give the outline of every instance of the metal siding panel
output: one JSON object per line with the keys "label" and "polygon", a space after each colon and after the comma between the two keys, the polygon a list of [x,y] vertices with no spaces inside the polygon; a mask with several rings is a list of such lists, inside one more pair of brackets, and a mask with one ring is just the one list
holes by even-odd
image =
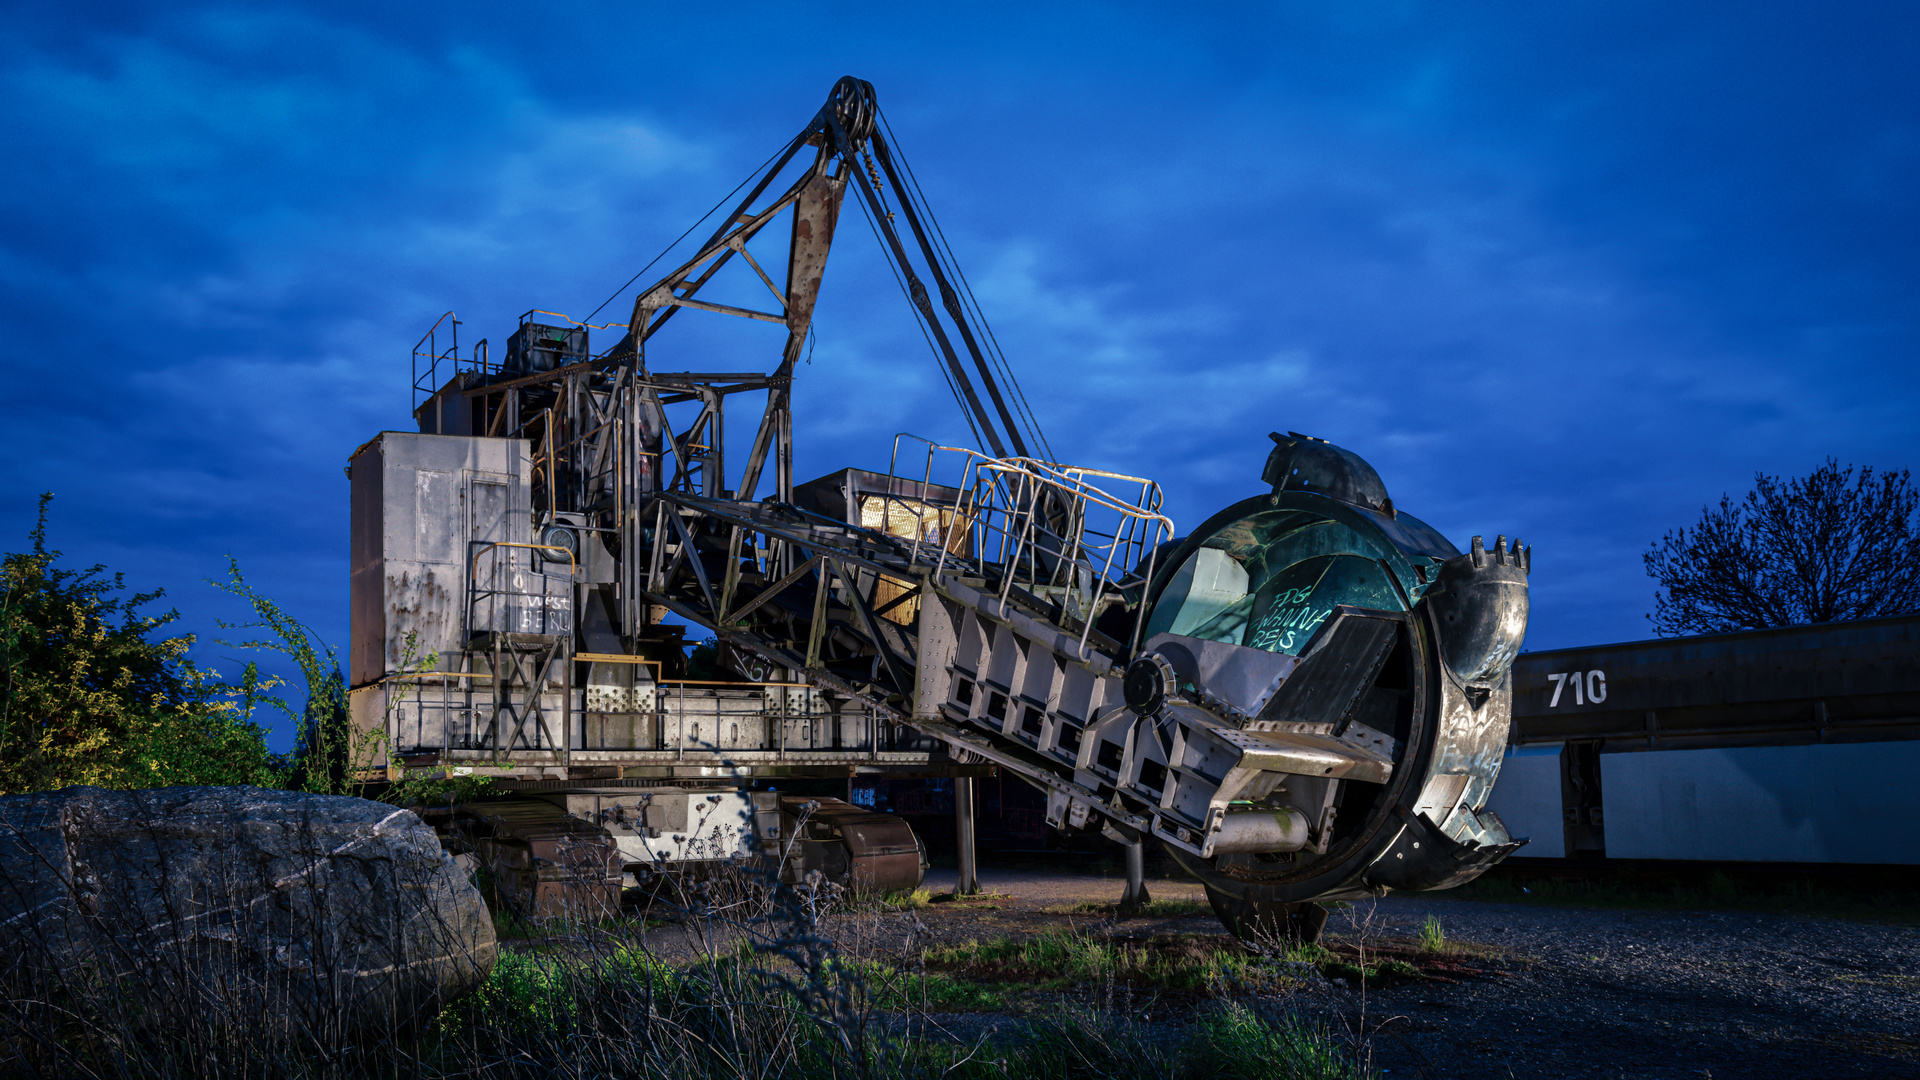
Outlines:
{"label": "metal siding panel", "polygon": [[1521,857],[1565,858],[1565,843],[1561,791],[1560,746],[1509,750],[1486,807],[1498,814],[1512,836],[1528,838],[1530,842],[1515,854]]}
{"label": "metal siding panel", "polygon": [[[464,641],[466,543],[471,535],[522,543],[531,539],[530,462],[524,440],[385,432],[372,444],[380,448],[379,466],[355,492],[355,638],[351,658],[353,683],[363,685],[401,668],[407,634],[416,634],[416,660],[438,653],[443,668],[456,666]],[[476,489],[482,498],[470,499],[469,488]]]}
{"label": "metal siding panel", "polygon": [[[1832,728],[1826,738],[1855,742],[1917,737],[1913,718],[1920,713],[1920,615],[1522,654],[1514,665],[1514,717],[1523,742],[1606,737],[1609,751],[1657,748],[1663,736],[1710,742],[1718,731],[1734,736],[1730,741],[1787,743],[1820,741],[1814,709],[1823,702]],[[1562,679],[1557,702],[1553,674],[1604,672],[1605,699],[1597,705]],[[1756,734],[1741,738],[1741,728]]]}
{"label": "metal siding panel", "polygon": [[476,541],[509,542],[511,529],[509,525],[511,501],[509,485],[505,481],[475,476],[471,482],[470,503],[472,518],[468,539]]}
{"label": "metal siding panel", "polygon": [[358,450],[349,465],[350,497],[349,559],[350,563],[350,641],[348,663],[349,686],[361,686],[375,681],[385,673],[382,661],[386,631],[383,583],[384,570],[383,517],[384,450],[383,439],[378,437]]}
{"label": "metal siding panel", "polygon": [[455,549],[453,513],[456,501],[455,474],[444,470],[422,469],[413,472],[413,531],[408,550],[396,553],[399,557],[418,562],[450,564],[460,561]]}
{"label": "metal siding panel", "polygon": [[385,642],[384,663],[388,672],[399,672],[407,660],[405,653],[409,633],[415,635],[411,666],[417,669],[430,657],[438,654],[441,669],[451,669],[461,646],[464,589],[459,570],[456,566],[391,562],[387,563],[385,609],[388,626]]}
{"label": "metal siding panel", "polygon": [[1920,864],[1920,835],[1903,826],[1913,811],[1910,777],[1920,772],[1920,741],[1653,752],[1602,756],[1608,856],[1620,858],[1750,861]]}

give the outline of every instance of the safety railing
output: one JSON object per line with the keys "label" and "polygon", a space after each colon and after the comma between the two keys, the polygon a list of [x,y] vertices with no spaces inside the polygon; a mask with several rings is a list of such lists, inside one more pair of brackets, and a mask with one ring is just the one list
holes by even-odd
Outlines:
{"label": "safety railing", "polygon": [[[890,474],[908,494],[879,496],[906,505],[919,517],[946,510],[927,497],[940,485],[960,492],[944,534],[918,529],[910,546],[912,560],[939,573],[972,574],[989,580],[1004,605],[1017,589],[1032,598],[1057,605],[1062,620],[1078,633],[1083,654],[1095,621],[1110,604],[1130,593],[1136,603],[1154,574],[1159,545],[1174,536],[1174,524],[1160,511],[1164,500],[1157,484],[1144,478],[1026,458],[994,458],[968,448],[944,446],[904,432],[896,437]],[[903,447],[924,446],[924,457],[912,454],[914,469],[903,470]],[[1137,648],[1142,610],[1137,612],[1127,651]],[[952,531],[966,529],[964,541]]]}
{"label": "safety railing", "polygon": [[[459,355],[457,328],[461,324],[452,310],[442,315],[412,349],[412,409],[417,412],[423,402],[438,392],[443,384],[438,374],[442,361],[450,365],[449,378],[465,370],[484,375],[491,370],[487,339],[481,339],[465,359]],[[449,342],[444,348],[438,344],[443,337]]]}
{"label": "safety railing", "polygon": [[[471,541],[468,546],[467,598],[464,613],[467,641],[489,633],[523,634],[572,639],[575,567],[574,552],[565,546],[503,541]],[[568,570],[565,578],[544,573],[529,565],[523,568],[514,553],[523,550],[564,554]],[[486,579],[483,583],[483,558]]]}

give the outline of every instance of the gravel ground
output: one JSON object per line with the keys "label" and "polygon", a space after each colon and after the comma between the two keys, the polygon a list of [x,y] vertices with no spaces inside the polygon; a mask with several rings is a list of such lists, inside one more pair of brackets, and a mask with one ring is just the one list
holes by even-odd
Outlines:
{"label": "gravel ground", "polygon": [[[1410,941],[1429,914],[1440,918],[1448,939],[1473,951],[1484,974],[1449,984],[1421,983],[1363,992],[1319,979],[1284,1003],[1340,1033],[1363,1033],[1374,1063],[1387,1077],[1779,1078],[1920,1078],[1920,928],[1778,915],[1708,911],[1619,911],[1395,897],[1336,912],[1327,934],[1348,942]],[[1059,913],[1074,904],[1117,901],[1123,885],[1118,879],[991,870],[982,871],[983,886],[1009,899],[931,906],[918,913],[924,939],[946,941],[1035,932],[1067,921],[1091,931],[1218,933],[1212,918],[1128,919]],[[1152,881],[1153,899],[1202,899],[1197,883]],[[986,1016],[949,1019],[962,1036],[1007,1021]],[[954,874],[931,873],[929,888],[951,891]]]}

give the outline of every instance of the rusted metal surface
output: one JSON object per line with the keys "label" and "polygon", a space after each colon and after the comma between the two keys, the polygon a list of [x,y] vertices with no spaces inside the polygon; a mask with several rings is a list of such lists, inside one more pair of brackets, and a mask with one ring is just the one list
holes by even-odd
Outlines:
{"label": "rusted metal surface", "polygon": [[620,851],[608,831],[545,801],[513,800],[469,804],[460,809],[461,824],[480,863],[490,871],[496,890],[522,915],[539,918],[562,917],[604,918],[618,913],[622,881]]}
{"label": "rusted metal surface", "polygon": [[925,852],[905,820],[891,815],[866,810],[840,800],[783,795],[780,800],[782,823],[782,874],[788,881],[799,881],[816,872],[855,891],[876,894],[913,890],[924,880]]}

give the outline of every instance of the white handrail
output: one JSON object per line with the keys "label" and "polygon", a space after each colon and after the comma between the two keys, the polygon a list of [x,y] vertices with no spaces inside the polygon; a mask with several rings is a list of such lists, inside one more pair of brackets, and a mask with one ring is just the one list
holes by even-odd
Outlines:
{"label": "white handrail", "polygon": [[[1142,477],[1024,457],[995,458],[970,448],[942,445],[909,433],[898,433],[894,443],[886,501],[913,500],[923,507],[935,502],[933,474],[936,454],[959,455],[960,477],[953,490],[951,528],[964,527],[977,534],[973,554],[986,565],[996,561],[1002,570],[998,600],[1005,605],[1023,566],[1029,568],[1024,585],[1042,588],[1041,565],[1054,559],[1043,587],[1061,587],[1061,604],[1085,590],[1080,649],[1084,658],[1093,620],[1111,590],[1127,583],[1114,577],[1138,565],[1149,580],[1154,572],[1159,544],[1175,536],[1174,522],[1159,511],[1164,499],[1157,484]],[[900,477],[903,439],[926,446],[926,459],[919,479]],[[957,557],[950,536],[943,536],[940,555],[931,568],[936,576],[946,573],[949,557]],[[1058,533],[1043,511],[1050,492],[1066,514]],[[1132,501],[1092,482],[1093,478],[1138,486]],[[909,559],[920,566],[924,527],[917,528]],[[1096,512],[1114,515],[1109,532],[1095,526]],[[915,484],[919,489],[917,501],[910,492]]]}

